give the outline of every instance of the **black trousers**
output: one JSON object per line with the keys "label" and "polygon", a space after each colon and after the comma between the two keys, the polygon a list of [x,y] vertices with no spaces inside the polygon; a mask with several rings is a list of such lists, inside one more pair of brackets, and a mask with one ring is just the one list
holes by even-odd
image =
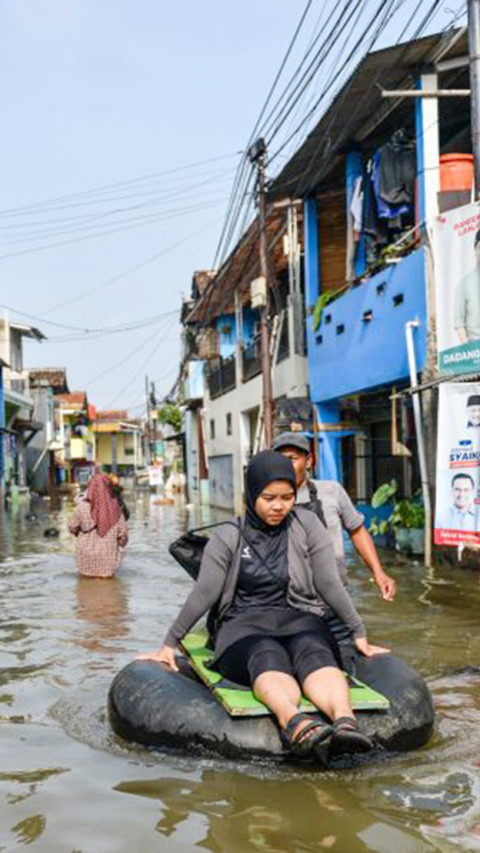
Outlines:
{"label": "black trousers", "polygon": [[246,686],[252,686],[257,677],[266,671],[275,671],[293,675],[302,687],[305,680],[313,671],[326,667],[339,667],[339,659],[335,642],[331,636],[326,624],[323,630],[301,632],[293,635],[272,637],[256,634],[249,635],[236,641],[226,650],[215,664],[215,668],[226,678],[236,683]]}

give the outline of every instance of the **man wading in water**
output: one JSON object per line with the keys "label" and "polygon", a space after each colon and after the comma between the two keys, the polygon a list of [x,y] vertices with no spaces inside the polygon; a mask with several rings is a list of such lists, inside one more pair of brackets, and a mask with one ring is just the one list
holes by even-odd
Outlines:
{"label": "man wading in water", "polygon": [[[307,507],[316,513],[332,537],[339,574],[344,585],[348,588],[348,579],[343,540],[342,528],[348,533],[354,547],[371,573],[374,581],[385,601],[393,601],[396,593],[396,582],[383,570],[373,541],[364,524],[364,516],[357,511],[343,487],[334,480],[310,480],[308,473],[312,465],[312,459],[309,439],[299,433],[285,432],[276,437],[272,444],[272,448],[291,460],[295,470],[297,490],[296,503]],[[329,627],[338,642],[346,641],[349,633],[337,617],[333,617],[329,622]]]}

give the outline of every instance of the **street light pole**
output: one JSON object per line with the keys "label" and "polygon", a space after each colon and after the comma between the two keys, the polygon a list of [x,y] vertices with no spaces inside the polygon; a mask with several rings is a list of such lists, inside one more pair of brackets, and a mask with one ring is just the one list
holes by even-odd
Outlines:
{"label": "street light pole", "polygon": [[471,109],[471,124],[472,146],[474,161],[475,199],[478,199],[480,192],[480,0],[468,0],[468,34],[470,69]]}
{"label": "street light pole", "polygon": [[267,247],[266,212],[265,185],[266,181],[265,168],[266,146],[263,138],[259,138],[248,151],[251,162],[257,165],[257,195],[259,230],[259,256],[260,276],[265,280],[265,302],[261,309],[260,327],[261,331],[261,351],[264,431],[265,444],[268,449],[271,445],[273,440],[273,400],[268,315],[269,277],[268,270]]}

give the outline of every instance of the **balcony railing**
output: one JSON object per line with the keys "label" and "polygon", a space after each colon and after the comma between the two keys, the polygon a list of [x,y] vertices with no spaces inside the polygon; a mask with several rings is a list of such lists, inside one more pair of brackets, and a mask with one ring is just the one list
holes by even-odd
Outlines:
{"label": "balcony railing", "polygon": [[242,352],[242,378],[244,382],[249,380],[261,373],[262,368],[261,363],[261,341],[260,337],[255,337],[249,344],[244,346]]}
{"label": "balcony railing", "polygon": [[214,399],[235,388],[236,386],[236,377],[235,356],[233,355],[226,358],[220,358],[211,363],[207,371],[207,381],[209,390],[210,398]]}

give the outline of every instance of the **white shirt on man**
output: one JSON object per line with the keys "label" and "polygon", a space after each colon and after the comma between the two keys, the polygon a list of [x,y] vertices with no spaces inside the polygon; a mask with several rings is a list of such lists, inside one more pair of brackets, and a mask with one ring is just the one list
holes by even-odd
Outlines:
{"label": "white shirt on man", "polygon": [[476,515],[475,510],[472,506],[462,511],[454,505],[452,505],[442,512],[436,526],[440,529],[473,532],[477,529],[476,522]]}

